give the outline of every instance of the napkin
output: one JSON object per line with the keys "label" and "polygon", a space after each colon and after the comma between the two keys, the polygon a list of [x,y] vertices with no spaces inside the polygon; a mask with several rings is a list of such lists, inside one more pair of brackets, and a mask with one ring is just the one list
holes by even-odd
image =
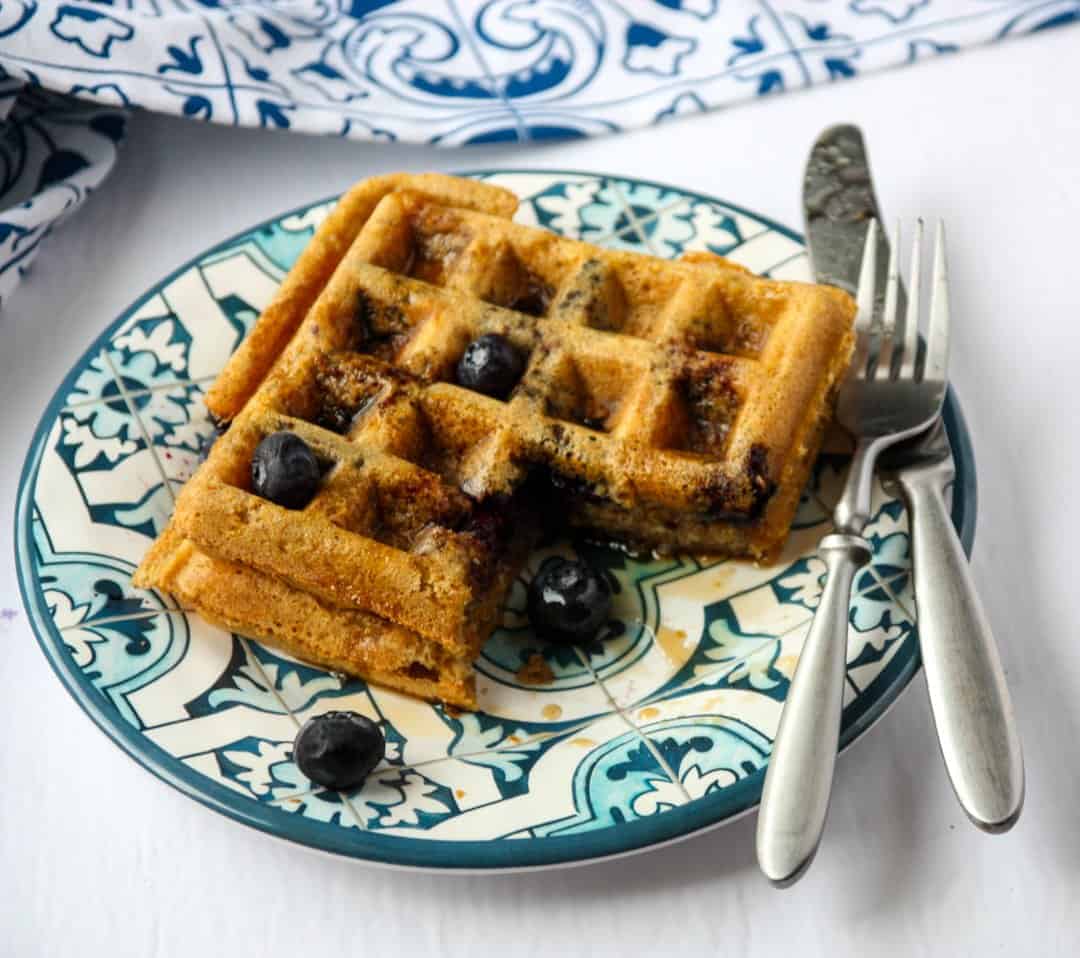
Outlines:
{"label": "napkin", "polygon": [[123,111],[29,87],[9,78],[0,80],[0,308],[30,266],[48,232],[81,205],[90,191],[103,181],[115,162],[117,147],[123,135],[126,116]]}
{"label": "napkin", "polygon": [[[196,120],[388,141],[399,140],[445,145],[592,136],[658,123],[731,103],[855,77],[860,73],[945,55],[966,46],[1080,20],[1080,0],[573,0],[125,0],[121,2],[2,0],[0,4],[0,74],[10,100],[17,82],[99,104],[110,111],[82,113],[88,129],[108,115],[113,135],[81,154],[87,163],[70,175],[43,177],[44,188],[71,187],[44,200],[22,197],[27,181],[0,188],[0,271],[0,297],[8,291],[46,231],[108,173],[119,136],[118,108],[140,107]],[[9,131],[30,113],[55,114],[45,125],[72,124],[80,108],[30,92],[19,95],[6,124]]]}

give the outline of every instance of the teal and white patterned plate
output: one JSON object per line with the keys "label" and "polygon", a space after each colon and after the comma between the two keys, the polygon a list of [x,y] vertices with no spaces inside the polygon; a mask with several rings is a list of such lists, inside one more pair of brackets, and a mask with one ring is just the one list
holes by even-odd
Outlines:
{"label": "teal and white patterned plate", "polygon": [[[523,616],[523,583],[512,591],[503,623],[478,662],[481,712],[461,714],[324,672],[182,613],[168,596],[135,590],[129,577],[170,513],[176,490],[192,473],[213,433],[201,396],[332,205],[328,200],[281,216],[227,240],[165,278],[108,327],[63,381],[37,429],[22,476],[16,514],[17,562],[24,601],[44,652],[69,691],[102,729],[141,764],[183,792],[240,822],[312,847],[373,862],[434,868],[501,869],[581,862],[656,845],[729,820],[756,805],[786,690],[821,590],[822,564],[814,555],[845,467],[842,451],[821,455],[782,557],[769,567],[681,558],[636,561],[616,552],[568,542],[558,548],[585,552],[618,582],[611,638],[591,649],[548,646],[533,637]],[[804,247],[793,232],[731,204],[651,182],[583,173],[502,171],[478,174],[522,195],[520,220],[594,242],[671,257],[692,249],[711,249],[774,277],[807,279]],[[882,714],[918,669],[906,517],[902,504],[878,486],[868,535],[875,557],[859,576],[850,622],[843,744],[850,743]],[[380,722],[389,741],[385,761],[361,788],[341,794],[312,787],[290,758],[297,725],[320,710],[352,708]],[[952,397],[946,414],[959,464],[953,515],[969,547],[974,525],[974,470],[967,435]],[[536,687],[518,678],[523,663],[539,652],[556,678]]]}

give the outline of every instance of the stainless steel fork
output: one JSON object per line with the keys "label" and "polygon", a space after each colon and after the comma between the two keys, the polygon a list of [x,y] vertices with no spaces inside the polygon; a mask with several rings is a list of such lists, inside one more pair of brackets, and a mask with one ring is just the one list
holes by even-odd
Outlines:
{"label": "stainless steel fork", "polygon": [[920,293],[923,223],[917,222],[912,252],[908,302],[905,317],[897,318],[899,224],[891,246],[880,329],[875,329],[877,223],[871,221],[866,237],[857,298],[856,345],[851,366],[837,398],[837,419],[856,439],[855,452],[842,495],[834,511],[835,532],[821,539],[819,554],[826,566],[825,586],[788,693],[766,775],[757,828],[757,857],[763,873],[780,888],[795,882],[811,863],[820,841],[828,808],[840,732],[851,585],[857,570],[871,559],[870,545],[860,534],[870,519],[872,480],[877,459],[883,450],[927,430],[939,414],[946,394],[949,324],[944,228],[938,223],[924,353],[919,351]]}

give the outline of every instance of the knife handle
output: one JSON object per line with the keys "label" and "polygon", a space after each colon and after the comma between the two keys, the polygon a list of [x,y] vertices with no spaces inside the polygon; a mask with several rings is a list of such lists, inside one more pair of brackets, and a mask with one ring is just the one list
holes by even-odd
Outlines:
{"label": "knife handle", "polygon": [[979,828],[993,833],[1007,831],[1018,820],[1024,800],[1024,766],[1012,705],[990,625],[978,597],[965,556],[947,510],[942,490],[952,471],[938,463],[904,469],[897,477],[908,501],[912,536],[912,555],[919,641],[932,711],[945,764],[956,796],[968,817]]}
{"label": "knife handle", "polygon": [[756,837],[758,863],[763,873],[775,885],[783,888],[795,882],[812,862],[821,838],[828,810],[840,732],[852,580],[857,570],[870,559],[869,544],[859,536],[832,534],[823,538],[818,550],[828,569],[824,589],[787,695],[765,779]]}

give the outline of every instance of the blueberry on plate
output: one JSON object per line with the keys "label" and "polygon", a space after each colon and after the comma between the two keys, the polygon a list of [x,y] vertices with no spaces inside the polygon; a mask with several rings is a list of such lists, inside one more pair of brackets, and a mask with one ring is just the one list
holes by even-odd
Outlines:
{"label": "blueberry on plate", "polygon": [[352,711],[332,711],[309,718],[300,729],[294,741],[293,757],[301,772],[314,783],[332,789],[347,789],[360,785],[385,756],[385,739],[378,726],[366,717]]}
{"label": "blueberry on plate", "polygon": [[612,602],[611,592],[604,578],[592,567],[583,561],[557,558],[545,562],[530,584],[528,592],[528,616],[535,630],[543,638],[564,643],[582,643],[593,639],[610,615]]}
{"label": "blueberry on plate", "polygon": [[490,333],[481,336],[469,343],[456,367],[457,382],[462,386],[498,399],[505,399],[520,379],[525,367],[525,360],[521,353],[511,342],[501,335]]}
{"label": "blueberry on plate", "polygon": [[252,489],[260,496],[286,508],[298,509],[310,502],[318,488],[321,478],[319,464],[310,447],[296,434],[286,431],[280,431],[269,435],[260,442],[254,453],[251,464]]}

